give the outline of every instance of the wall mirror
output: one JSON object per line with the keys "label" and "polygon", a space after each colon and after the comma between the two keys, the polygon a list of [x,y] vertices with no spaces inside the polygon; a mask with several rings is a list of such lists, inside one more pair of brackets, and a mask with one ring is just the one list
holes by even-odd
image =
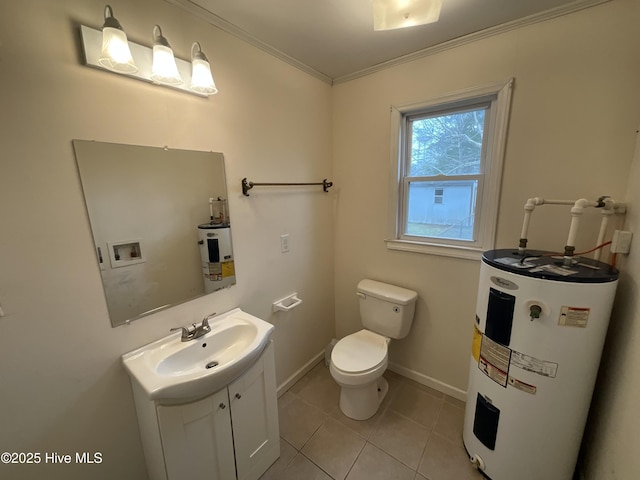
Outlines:
{"label": "wall mirror", "polygon": [[107,304],[112,326],[117,326],[163,309],[235,284],[235,270],[233,257],[223,153],[189,151],[78,140],[73,143]]}

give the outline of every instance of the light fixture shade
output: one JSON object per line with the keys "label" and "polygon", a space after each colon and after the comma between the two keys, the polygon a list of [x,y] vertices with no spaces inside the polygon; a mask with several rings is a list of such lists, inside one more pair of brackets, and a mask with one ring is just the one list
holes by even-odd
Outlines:
{"label": "light fixture shade", "polygon": [[192,58],[192,71],[191,84],[190,88],[194,91],[200,93],[210,95],[217,93],[217,89],[213,79],[209,63],[206,57],[202,51],[199,44],[196,41],[192,46],[191,54]]}
{"label": "light fixture shade", "polygon": [[374,22],[374,31],[403,28],[437,22],[439,18],[443,0],[373,0]]}
{"label": "light fixture shade", "polygon": [[153,59],[152,66],[151,80],[156,83],[171,85],[180,85],[183,81],[178,71],[175,59],[174,54],[167,40],[162,34],[160,27],[156,25],[153,30],[154,34]]}
{"label": "light fixture shade", "polygon": [[126,34],[117,20],[113,17],[111,7],[107,5],[104,12],[105,21],[102,31],[103,36],[101,54],[98,63],[104,67],[122,73],[134,73],[138,71],[133,59],[129,46]]}

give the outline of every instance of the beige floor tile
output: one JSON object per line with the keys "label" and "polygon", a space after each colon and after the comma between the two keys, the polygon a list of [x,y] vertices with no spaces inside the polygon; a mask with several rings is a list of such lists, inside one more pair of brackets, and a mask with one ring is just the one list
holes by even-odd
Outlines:
{"label": "beige floor tile", "polygon": [[280,431],[280,435],[295,448],[300,450],[322,424],[327,417],[321,410],[294,396],[286,400],[280,403],[278,408]]}
{"label": "beige floor tile", "polygon": [[373,417],[365,420],[355,420],[343,414],[338,405],[331,413],[330,416],[352,430],[365,439],[369,438],[382,415],[384,407],[380,408]]}
{"label": "beige floor tile", "polygon": [[344,416],[339,409],[339,387],[333,380],[327,367],[321,361],[287,392],[278,399],[281,438],[281,457],[259,480],[344,480],[371,480],[411,480],[483,480],[481,474],[471,466],[461,440],[465,403],[387,370],[384,375],[389,383],[389,392],[375,416],[365,421],[356,421]]}
{"label": "beige floor tile", "polygon": [[430,430],[432,429],[439,414],[441,408],[444,401],[442,397],[435,396],[428,392],[406,383],[404,383],[399,388],[389,406],[389,408],[416,422]]}
{"label": "beige floor tile", "polygon": [[296,398],[294,394],[293,396],[290,392],[287,391],[282,395],[278,398],[278,408],[280,409],[284,408],[292,401]]}
{"label": "beige floor tile", "polygon": [[280,456],[260,478],[260,480],[280,480],[282,473],[291,461],[298,453],[296,449],[288,443],[282,439],[280,439]]}
{"label": "beige floor tile", "polygon": [[429,394],[438,398],[444,398],[446,395],[439,391],[435,389],[417,382],[413,380],[403,376],[399,375],[399,376],[403,383],[405,383],[413,387]]}
{"label": "beige floor tile", "polygon": [[385,408],[395,397],[400,388],[403,384],[402,377],[394,372],[387,370],[383,376],[387,381],[389,385],[389,390],[382,403],[381,408]]}
{"label": "beige floor tile", "polygon": [[[331,375],[329,369],[321,362],[306,376],[297,383],[296,386],[302,382],[302,384],[294,393],[299,397],[311,404],[319,408],[326,413],[331,413],[339,403],[340,392],[340,388]],[[308,378],[305,382],[301,381]]]}
{"label": "beige floor tile", "polygon": [[444,401],[460,407],[464,409],[466,405],[466,402],[455,398],[448,395],[444,395]]}
{"label": "beige floor tile", "polygon": [[418,472],[426,477],[430,480],[483,480],[483,475],[473,468],[463,447],[441,436],[436,433],[432,433],[427,444],[423,457],[418,468]]}
{"label": "beige floor tile", "polygon": [[330,476],[323,471],[300,453],[298,453],[284,470],[278,480],[332,480]]}
{"label": "beige floor tile", "polygon": [[459,445],[462,446],[462,435],[464,419],[464,408],[449,402],[445,401],[439,415],[433,431],[439,434]]}
{"label": "beige floor tile", "polygon": [[413,480],[416,472],[392,457],[371,444],[367,443],[355,463],[348,475],[346,480]]}
{"label": "beige floor tile", "polygon": [[337,480],[343,480],[346,476],[365,444],[365,440],[350,429],[330,417],[318,430],[300,451],[307,457]]}
{"label": "beige floor tile", "polygon": [[373,444],[400,461],[415,470],[418,466],[422,454],[427,441],[429,433],[428,429],[410,420],[388,408],[384,413],[369,440]]}
{"label": "beige floor tile", "polygon": [[317,375],[321,367],[326,368],[323,362],[319,362],[308,372],[291,387],[291,388],[287,391],[296,395],[310,382],[311,382],[313,378]]}

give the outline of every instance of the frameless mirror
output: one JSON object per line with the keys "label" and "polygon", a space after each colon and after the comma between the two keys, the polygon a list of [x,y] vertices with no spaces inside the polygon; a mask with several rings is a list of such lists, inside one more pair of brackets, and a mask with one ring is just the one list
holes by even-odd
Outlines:
{"label": "frameless mirror", "polygon": [[231,240],[231,230],[228,211],[223,153],[178,150],[75,140],[73,143],[112,327],[117,326],[165,308],[235,284],[235,271]]}

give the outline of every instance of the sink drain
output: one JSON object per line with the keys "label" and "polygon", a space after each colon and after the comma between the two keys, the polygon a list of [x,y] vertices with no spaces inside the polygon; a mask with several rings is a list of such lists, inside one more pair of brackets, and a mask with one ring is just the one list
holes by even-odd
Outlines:
{"label": "sink drain", "polygon": [[219,362],[215,361],[212,361],[206,364],[206,369],[207,369],[213,368],[219,365]]}

